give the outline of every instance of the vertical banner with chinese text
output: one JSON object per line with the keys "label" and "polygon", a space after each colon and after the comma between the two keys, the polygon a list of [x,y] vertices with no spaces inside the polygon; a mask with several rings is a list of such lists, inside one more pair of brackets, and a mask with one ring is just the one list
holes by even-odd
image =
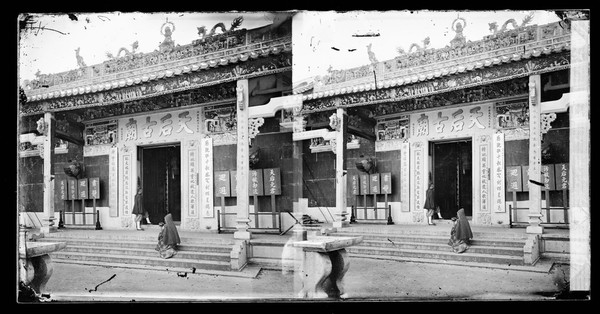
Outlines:
{"label": "vertical banner with chinese text", "polygon": [[493,135],[493,164],[491,167],[493,175],[492,186],[493,192],[494,212],[505,212],[506,210],[505,202],[504,173],[504,133],[498,133]]}
{"label": "vertical banner with chinese text", "polygon": [[201,200],[203,217],[208,218],[214,217],[213,200],[213,153],[212,138],[203,138],[201,141],[200,153],[201,157],[201,165],[200,180]]}
{"label": "vertical banner with chinese text", "polygon": [[200,163],[200,158],[196,141],[190,141],[187,149],[188,175],[188,211],[187,216],[191,218],[197,218],[200,203],[199,198],[198,192],[199,186],[199,171],[201,166]]}
{"label": "vertical banner with chinese text", "polygon": [[118,217],[118,181],[118,151],[117,147],[111,147],[109,154],[109,185],[108,183],[109,192],[108,190],[109,196],[108,198],[109,202],[109,217]]}
{"label": "vertical banner with chinese text", "polygon": [[409,201],[409,191],[410,187],[409,182],[410,182],[409,165],[410,160],[409,157],[410,156],[409,151],[410,146],[408,142],[401,143],[401,149],[400,156],[401,160],[400,177],[399,182],[403,182],[400,186],[401,210],[403,212],[410,212]]}

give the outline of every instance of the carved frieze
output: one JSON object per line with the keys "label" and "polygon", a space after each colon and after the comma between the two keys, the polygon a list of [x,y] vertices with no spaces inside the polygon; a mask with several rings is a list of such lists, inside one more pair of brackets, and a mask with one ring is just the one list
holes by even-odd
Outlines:
{"label": "carved frieze", "polygon": [[[291,53],[283,52],[271,58],[262,58],[246,62],[242,64],[222,66],[213,69],[181,74],[173,77],[149,82],[134,86],[114,89],[107,91],[39,101],[29,102],[20,108],[21,114],[33,114],[42,112],[45,105],[49,111],[58,111],[74,109],[85,107],[102,106],[138,100],[210,86],[231,82],[241,79],[270,74],[287,70],[292,66]],[[224,90],[217,86],[212,89],[204,90],[196,95],[192,94],[190,101],[194,101],[193,97],[197,97],[211,101],[228,98],[235,98],[235,92],[231,93],[226,85]]]}
{"label": "carved frieze", "polygon": [[[380,115],[406,111],[430,108],[438,106],[484,100],[517,95],[527,94],[527,85],[523,90],[523,80],[518,79],[526,76],[568,68],[570,62],[568,53],[560,53],[541,58],[509,63],[444,77],[434,80],[396,87],[358,92],[331,97],[303,101],[303,113],[331,110],[337,107],[349,107],[403,101],[413,99],[417,100],[404,102],[399,106],[395,104],[389,108],[382,107],[377,113]],[[437,95],[463,89],[470,89],[456,93]],[[499,84],[494,84],[503,81],[509,81]]]}

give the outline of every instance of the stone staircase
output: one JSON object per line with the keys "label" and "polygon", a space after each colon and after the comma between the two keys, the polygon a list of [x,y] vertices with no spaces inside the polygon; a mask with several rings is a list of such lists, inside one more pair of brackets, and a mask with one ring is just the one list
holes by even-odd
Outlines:
{"label": "stone staircase", "polygon": [[231,271],[231,254],[233,243],[232,239],[213,237],[185,237],[180,234],[182,244],[178,248],[177,254],[173,257],[168,259],[161,258],[155,249],[157,242],[158,228],[148,228],[144,232],[128,231],[116,232],[94,231],[60,232],[48,234],[36,241],[55,242],[67,242],[67,248],[51,254],[53,261],[60,263],[72,263],[92,265],[153,269],[174,270],[194,272],[204,270],[221,271]]}
{"label": "stone staircase", "polygon": [[532,266],[524,264],[524,247],[526,240],[525,235],[506,232],[478,232],[474,230],[474,239],[466,252],[460,254],[454,253],[448,243],[450,226],[436,226],[429,229],[425,226],[421,228],[410,228],[404,229],[398,226],[391,228],[377,230],[372,228],[347,228],[339,229],[329,235],[334,236],[363,236],[363,243],[346,249],[351,256],[401,260],[419,262],[441,263],[463,265],[489,267],[502,266],[506,267],[513,266]]}

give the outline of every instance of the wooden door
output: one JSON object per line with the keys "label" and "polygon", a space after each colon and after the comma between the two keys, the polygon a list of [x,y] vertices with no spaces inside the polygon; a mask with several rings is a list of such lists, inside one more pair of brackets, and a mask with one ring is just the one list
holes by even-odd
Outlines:
{"label": "wooden door", "polygon": [[472,162],[471,143],[470,139],[461,141],[433,143],[433,174],[435,189],[435,198],[436,202],[440,207],[441,215],[446,219],[456,216],[456,212],[463,207],[467,216],[471,216],[472,210],[472,173],[471,166]]}
{"label": "wooden door", "polygon": [[181,221],[180,192],[180,147],[176,145],[175,146],[143,148],[142,165],[142,183],[144,194],[144,208],[148,212],[150,220],[153,225],[163,221],[164,217],[167,213],[171,213],[174,221]]}

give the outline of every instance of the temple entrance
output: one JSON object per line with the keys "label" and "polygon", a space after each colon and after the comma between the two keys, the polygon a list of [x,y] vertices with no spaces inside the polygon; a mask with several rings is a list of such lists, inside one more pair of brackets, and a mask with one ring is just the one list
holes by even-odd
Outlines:
{"label": "temple entrance", "polygon": [[158,146],[140,147],[140,155],[141,178],[144,195],[144,207],[148,212],[151,223],[156,224],[163,221],[164,217],[167,213],[171,213],[174,221],[181,221],[181,193],[180,170],[180,144],[170,144]]}
{"label": "temple entrance", "polygon": [[464,208],[466,216],[472,216],[472,142],[469,138],[462,140],[438,142],[431,143],[431,150],[433,158],[433,169],[432,173],[435,186],[435,201],[440,207],[441,214],[444,219],[448,219],[452,217],[456,217],[456,213],[460,208]]}

